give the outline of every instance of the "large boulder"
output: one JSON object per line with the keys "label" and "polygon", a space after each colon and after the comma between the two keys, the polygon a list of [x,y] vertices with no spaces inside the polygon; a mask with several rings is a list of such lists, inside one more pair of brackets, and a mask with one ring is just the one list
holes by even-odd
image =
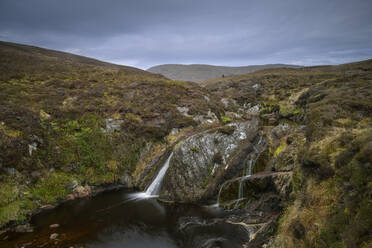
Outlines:
{"label": "large boulder", "polygon": [[231,123],[225,126],[194,135],[186,139],[175,146],[169,168],[164,179],[161,193],[161,197],[170,200],[181,202],[196,202],[210,199],[216,196],[219,186],[222,182],[235,176],[243,174],[247,165],[247,158],[252,154],[256,154],[260,149],[256,148],[255,143],[262,143],[262,136],[259,130],[259,122],[256,118],[251,121],[245,122]]}
{"label": "large boulder", "polygon": [[285,202],[289,199],[289,195],[292,189],[292,172],[276,172],[272,173],[268,172],[261,172],[248,177],[235,178],[227,181],[222,185],[218,196],[220,205],[225,208],[239,207],[243,207],[252,214],[258,211],[266,214],[279,213]]}

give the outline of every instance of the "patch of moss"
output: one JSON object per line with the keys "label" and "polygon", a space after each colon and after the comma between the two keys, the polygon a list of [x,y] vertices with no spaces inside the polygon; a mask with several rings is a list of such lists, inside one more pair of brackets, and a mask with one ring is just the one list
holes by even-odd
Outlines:
{"label": "patch of moss", "polygon": [[276,157],[287,148],[287,143],[283,140],[280,144],[276,149],[274,152],[273,156]]}
{"label": "patch of moss", "polygon": [[30,211],[36,208],[35,204],[30,200],[18,200],[10,203],[4,206],[0,207],[0,227],[10,222],[14,222],[18,224],[22,223],[23,222],[27,219],[28,214],[30,214]]}
{"label": "patch of moss", "polygon": [[221,116],[221,121],[225,124],[232,122],[232,119],[228,117],[224,116]]}

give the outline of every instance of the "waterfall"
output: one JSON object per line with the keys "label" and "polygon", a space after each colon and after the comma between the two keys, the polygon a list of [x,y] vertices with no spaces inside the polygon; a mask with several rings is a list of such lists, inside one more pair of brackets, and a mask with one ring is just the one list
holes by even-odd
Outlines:
{"label": "waterfall", "polygon": [[[234,208],[235,208],[239,205],[238,204],[243,197],[243,182],[252,175],[253,171],[253,168],[257,160],[260,156],[263,151],[260,147],[259,147],[262,141],[263,137],[261,133],[258,143],[253,146],[253,150],[255,151],[256,155],[251,155],[249,160],[248,163],[248,168],[246,168],[242,171],[244,172],[242,177],[240,178],[239,183],[238,196],[237,201]],[[219,207],[220,205],[220,199],[222,191],[224,184],[222,184],[219,191],[217,198],[217,202],[216,206]]]}
{"label": "waterfall", "polygon": [[243,183],[245,179],[251,176],[253,172],[253,168],[258,158],[260,157],[262,150],[259,150],[259,147],[258,147],[261,143],[263,135],[260,135],[259,141],[258,141],[256,145],[253,146],[254,151],[257,153],[256,156],[252,155],[248,163],[248,170],[244,169],[244,173],[242,178],[239,180],[239,184],[238,197],[235,205],[234,208],[237,208],[239,203],[243,197]]}
{"label": "waterfall", "polygon": [[166,161],[157,175],[153,181],[147,189],[145,193],[147,195],[155,195],[159,194],[161,188],[161,184],[167,170],[169,166],[170,161],[173,155],[173,152],[172,152]]}
{"label": "waterfall", "polygon": [[173,152],[172,152],[162,167],[153,181],[146,190],[145,192],[141,192],[130,194],[130,198],[129,201],[136,200],[140,200],[146,198],[153,198],[157,197],[160,192],[161,186],[162,181],[169,166],[170,161],[173,155]]}

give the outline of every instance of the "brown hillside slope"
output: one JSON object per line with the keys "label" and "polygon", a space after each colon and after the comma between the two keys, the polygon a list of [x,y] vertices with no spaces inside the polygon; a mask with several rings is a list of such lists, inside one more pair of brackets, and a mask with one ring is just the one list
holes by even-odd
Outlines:
{"label": "brown hillside slope", "polygon": [[163,139],[173,128],[187,127],[196,124],[194,120],[183,115],[177,110],[177,106],[187,106],[194,113],[207,114],[210,109],[217,113],[221,112],[220,102],[213,99],[207,101],[204,96],[209,94],[208,90],[195,84],[172,81],[161,76],[130,67],[115,65],[71,54],[18,44],[0,42],[0,207],[0,227],[9,221],[22,222],[30,211],[46,204],[54,203],[65,198],[70,191],[67,186],[73,179],[81,184],[98,185],[118,182],[121,176],[126,175],[129,179],[134,172],[140,155],[145,148],[162,146],[166,143]]}
{"label": "brown hillside slope", "polygon": [[289,136],[276,146],[271,145],[270,153],[275,159],[272,167],[277,170],[293,168],[293,182],[292,203],[288,206],[281,219],[277,234],[269,243],[268,247],[371,247],[372,213],[372,108],[372,60],[336,66],[323,66],[298,69],[270,69],[249,74],[215,79],[203,82],[204,86],[226,100],[231,106],[238,109],[247,103],[260,106],[260,117],[269,125],[279,124],[305,128],[305,139],[298,146],[289,148],[292,141],[296,140],[296,136]]}

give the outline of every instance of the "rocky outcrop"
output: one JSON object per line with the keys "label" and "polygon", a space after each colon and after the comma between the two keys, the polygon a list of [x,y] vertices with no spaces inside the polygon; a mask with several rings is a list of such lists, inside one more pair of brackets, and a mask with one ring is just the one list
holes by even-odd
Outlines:
{"label": "rocky outcrop", "polygon": [[253,119],[252,121],[246,122],[233,123],[207,132],[191,136],[175,146],[174,151],[174,155],[170,162],[169,168],[163,182],[163,188],[161,193],[161,197],[180,202],[196,202],[208,199],[216,195],[219,185],[224,181],[238,175],[243,172],[247,162],[246,159],[250,153],[257,153],[254,145],[258,140],[260,135],[259,128],[259,123],[257,119]]}
{"label": "rocky outcrop", "polygon": [[241,206],[245,206],[245,208],[251,212],[258,211],[269,213],[280,210],[280,203],[287,200],[291,191],[291,178],[292,172],[279,172],[273,173],[263,172],[250,176],[236,178],[226,181],[221,187],[219,197],[220,205],[229,208],[235,205],[239,192],[238,193],[239,186],[242,182],[243,189],[243,193],[240,200]]}

